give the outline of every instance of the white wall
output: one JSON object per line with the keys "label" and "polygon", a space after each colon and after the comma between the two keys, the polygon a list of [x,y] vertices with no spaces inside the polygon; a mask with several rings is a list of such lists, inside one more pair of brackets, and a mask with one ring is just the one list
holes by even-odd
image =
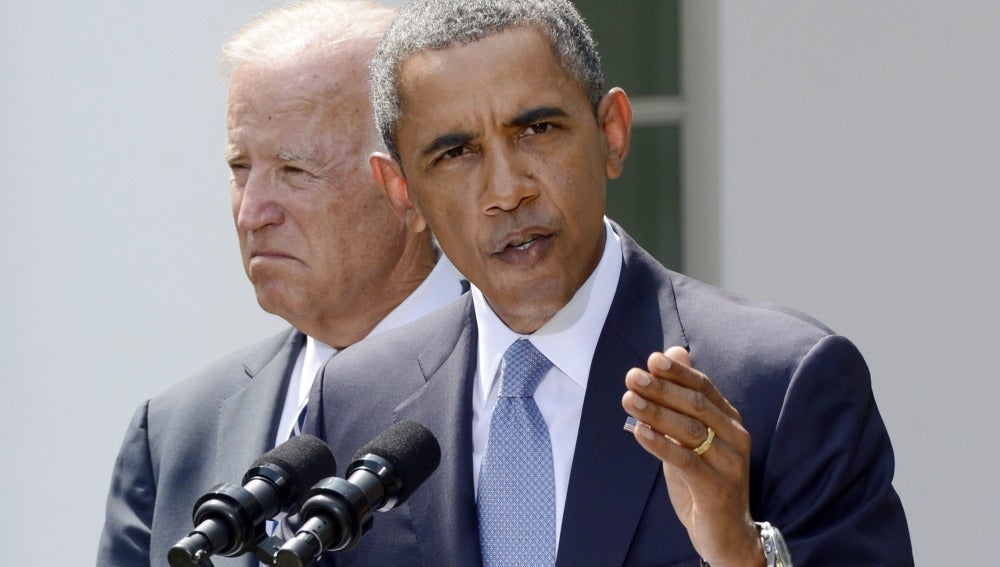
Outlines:
{"label": "white wall", "polygon": [[0,381],[0,454],[4,467],[0,502],[6,518],[3,565],[93,565],[112,464],[130,415],[141,401],[224,354],[280,328],[281,321],[260,311],[242,269],[229,208],[228,177],[223,158],[225,87],[217,62],[222,41],[271,1],[137,2],[98,0],[90,2],[7,2],[0,10],[0,295],[0,357],[5,371]]}
{"label": "white wall", "polygon": [[[1000,400],[1000,365],[992,355],[1000,340],[1000,302],[997,298],[1000,191],[1000,35],[1000,4],[984,1],[899,0],[874,2],[691,2],[686,8],[689,59],[706,64],[692,70],[692,141],[704,152],[690,160],[691,211],[720,226],[718,242],[692,228],[687,242],[696,267],[734,291],[802,308],[854,340],[866,355],[873,374],[874,391],[894,443],[897,464],[896,485],[906,508],[918,565],[988,565],[1000,555],[1000,541],[994,534],[1000,495],[996,408]],[[715,261],[704,263],[698,252],[701,241]]]}

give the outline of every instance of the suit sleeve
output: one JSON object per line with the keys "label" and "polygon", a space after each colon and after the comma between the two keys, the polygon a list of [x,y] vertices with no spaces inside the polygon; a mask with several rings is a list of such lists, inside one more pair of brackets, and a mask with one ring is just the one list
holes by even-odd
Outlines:
{"label": "suit sleeve", "polygon": [[149,406],[147,401],[135,413],[129,425],[114,467],[106,508],[106,517],[98,549],[97,562],[98,567],[117,566],[139,566],[150,565],[151,530],[156,489],[149,444],[147,415]]}
{"label": "suit sleeve", "polygon": [[874,400],[867,366],[855,346],[841,336],[829,336],[820,340],[801,361],[790,382],[766,460],[766,474],[760,493],[760,520],[767,520],[779,527],[787,540],[795,564],[814,566],[870,565],[913,566],[912,550],[902,504],[892,485],[894,459],[889,437]]}

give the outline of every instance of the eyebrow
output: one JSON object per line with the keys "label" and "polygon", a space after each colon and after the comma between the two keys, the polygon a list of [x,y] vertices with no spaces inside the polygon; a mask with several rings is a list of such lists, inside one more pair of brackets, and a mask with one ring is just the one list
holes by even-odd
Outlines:
{"label": "eyebrow", "polygon": [[539,106],[522,112],[509,121],[510,126],[520,127],[529,125],[553,118],[562,118],[567,116],[566,112],[560,108],[547,106]]}
{"label": "eyebrow", "polygon": [[290,162],[297,161],[316,166],[322,165],[310,155],[304,152],[291,150],[284,150],[276,153],[274,157],[283,162]]}
{"label": "eyebrow", "polygon": [[425,157],[443,149],[463,145],[467,143],[473,139],[473,134],[466,132],[454,132],[441,135],[436,138],[428,145],[424,149],[421,153],[421,157]]}
{"label": "eyebrow", "polygon": [[[323,165],[310,155],[299,151],[292,151],[285,150],[274,153],[273,157],[282,162],[292,162],[297,161],[302,162],[314,167],[322,167]],[[244,155],[241,150],[234,145],[227,145],[224,151],[224,156],[227,164],[231,165],[235,162],[243,158]]]}

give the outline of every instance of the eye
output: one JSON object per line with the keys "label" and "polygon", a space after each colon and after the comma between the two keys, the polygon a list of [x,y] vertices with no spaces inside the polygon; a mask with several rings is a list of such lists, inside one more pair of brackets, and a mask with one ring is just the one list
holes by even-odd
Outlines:
{"label": "eye", "polygon": [[453,159],[461,156],[466,153],[466,148],[463,146],[457,146],[446,151],[441,155],[441,159]]}
{"label": "eye", "polygon": [[555,128],[555,125],[549,122],[538,122],[540,123],[533,124],[529,126],[525,129],[525,134],[529,135],[536,134],[543,134]]}
{"label": "eye", "polygon": [[313,178],[314,176],[312,172],[295,165],[287,164],[282,166],[281,172],[287,179],[296,179],[304,182]]}
{"label": "eye", "polygon": [[250,166],[242,163],[230,163],[229,166],[231,174],[230,178],[232,182],[240,186],[244,185],[250,170]]}
{"label": "eye", "polygon": [[450,148],[441,153],[432,161],[432,165],[442,162],[459,158],[468,153],[467,147],[463,145],[459,145]]}

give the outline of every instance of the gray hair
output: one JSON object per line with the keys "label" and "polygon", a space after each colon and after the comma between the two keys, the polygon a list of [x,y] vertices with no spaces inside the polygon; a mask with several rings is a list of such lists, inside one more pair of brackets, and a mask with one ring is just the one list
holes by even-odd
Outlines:
{"label": "gray hair", "polygon": [[604,79],[598,54],[588,26],[569,0],[414,0],[399,11],[382,40],[372,65],[371,89],[374,118],[383,142],[396,160],[401,161],[395,139],[398,123],[403,111],[399,90],[399,72],[403,61],[417,52],[442,49],[463,45],[516,28],[533,27],[545,34],[563,67],[585,91],[595,111],[603,95]]}
{"label": "gray hair", "polygon": [[349,51],[370,45],[372,53],[395,13],[395,9],[364,0],[313,0],[292,4],[263,14],[234,35],[223,47],[222,61],[229,77],[241,63],[280,64],[302,56],[314,54],[333,54],[343,51]]}

